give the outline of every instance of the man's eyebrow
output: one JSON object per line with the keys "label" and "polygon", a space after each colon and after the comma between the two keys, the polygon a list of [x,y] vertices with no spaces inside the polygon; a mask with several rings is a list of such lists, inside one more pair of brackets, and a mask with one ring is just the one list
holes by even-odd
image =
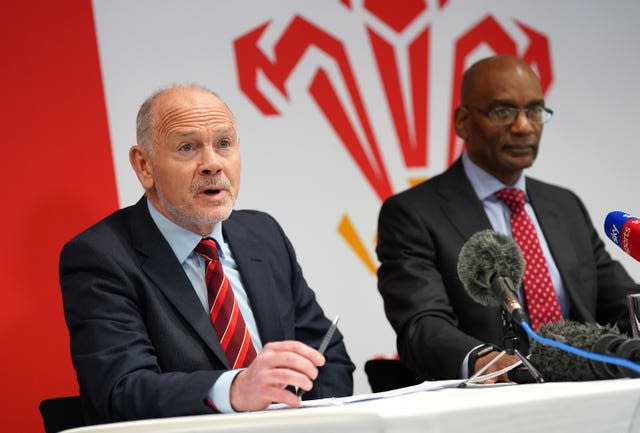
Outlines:
{"label": "man's eyebrow", "polygon": [[175,131],[170,133],[169,136],[174,136],[180,138],[186,137],[190,137],[194,135],[196,131],[192,130],[184,130],[182,131]]}
{"label": "man's eyebrow", "polygon": [[532,101],[527,105],[530,106],[545,106],[545,100],[543,99],[537,99]]}
{"label": "man's eyebrow", "polygon": [[232,134],[236,133],[236,129],[230,126],[218,126],[220,127],[215,127],[214,130],[217,133],[228,134]]}
{"label": "man's eyebrow", "polygon": [[[492,107],[501,106],[508,106],[517,107],[518,105],[514,100],[508,99],[494,99],[488,104]],[[544,99],[536,99],[528,102],[526,106],[528,107],[535,106],[545,105]]]}
{"label": "man's eyebrow", "polygon": [[[181,130],[176,130],[169,133],[168,137],[180,139],[187,139],[197,137],[200,131],[197,129],[179,129]],[[232,135],[237,134],[235,128],[227,126],[220,126],[214,128],[214,133],[217,135]]]}

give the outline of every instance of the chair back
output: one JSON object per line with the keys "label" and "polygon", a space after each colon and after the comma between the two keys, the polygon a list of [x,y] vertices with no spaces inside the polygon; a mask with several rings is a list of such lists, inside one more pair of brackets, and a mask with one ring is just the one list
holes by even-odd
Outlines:
{"label": "chair back", "polygon": [[43,400],[39,405],[39,410],[43,420],[46,433],[56,433],[63,430],[84,426],[86,425],[83,417],[81,401],[79,396],[69,396],[65,397],[48,398]]}
{"label": "chair back", "polygon": [[414,374],[397,359],[371,359],[365,362],[364,368],[368,378],[369,383],[373,392],[381,392],[415,385],[422,382]]}

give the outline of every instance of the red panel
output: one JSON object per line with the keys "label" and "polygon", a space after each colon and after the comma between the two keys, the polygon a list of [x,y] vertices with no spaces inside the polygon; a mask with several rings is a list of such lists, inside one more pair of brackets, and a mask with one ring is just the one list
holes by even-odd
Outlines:
{"label": "red panel", "polygon": [[4,5],[0,25],[2,102],[0,112],[3,156],[1,170],[4,204],[0,219],[2,241],[0,264],[2,307],[0,318],[2,389],[0,403],[4,431],[43,432],[37,405],[43,398],[78,393],[69,353],[68,335],[64,322],[57,270],[59,251],[64,243],[83,228],[117,208],[117,196],[91,4],[90,0],[74,0],[65,2],[31,1],[10,2]]}
{"label": "red panel", "polygon": [[363,7],[388,25],[394,30],[399,33],[403,32],[415,18],[428,8],[425,0],[404,0],[401,4],[401,8],[397,3],[393,3],[386,0],[365,0]]}

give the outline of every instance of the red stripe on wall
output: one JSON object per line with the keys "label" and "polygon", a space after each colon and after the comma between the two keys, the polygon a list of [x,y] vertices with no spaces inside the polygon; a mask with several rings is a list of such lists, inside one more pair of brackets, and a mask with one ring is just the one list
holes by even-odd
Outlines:
{"label": "red stripe on wall", "polygon": [[0,219],[2,230],[0,302],[0,321],[1,373],[0,409],[4,431],[41,432],[44,428],[37,408],[41,399],[78,393],[75,374],[70,361],[68,335],[64,322],[57,270],[59,251],[64,243],[81,230],[117,208],[118,203],[91,4],[90,0],[75,0],[63,2],[33,1],[10,2],[3,6],[0,30],[2,100],[0,104],[0,131],[2,139],[2,168],[3,204]]}

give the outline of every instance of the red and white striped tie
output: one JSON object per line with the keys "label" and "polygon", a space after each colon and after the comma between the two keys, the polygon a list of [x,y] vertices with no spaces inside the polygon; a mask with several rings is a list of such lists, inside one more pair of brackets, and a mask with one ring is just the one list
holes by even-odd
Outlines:
{"label": "red and white striped tie", "polygon": [[210,238],[205,238],[199,242],[195,250],[205,259],[206,263],[205,279],[207,287],[209,306],[209,310],[211,322],[220,340],[221,345],[232,369],[247,367],[256,358],[256,350],[251,340],[249,332],[236,300],[230,284],[224,273],[219,257],[216,242]]}
{"label": "red and white striped tie", "polygon": [[507,205],[511,212],[511,219],[512,235],[522,252],[525,260],[525,269],[523,277],[524,291],[532,328],[536,331],[543,323],[560,321],[562,316],[558,300],[534,225],[524,208],[525,200],[525,192],[517,188],[504,188],[494,194]]}

